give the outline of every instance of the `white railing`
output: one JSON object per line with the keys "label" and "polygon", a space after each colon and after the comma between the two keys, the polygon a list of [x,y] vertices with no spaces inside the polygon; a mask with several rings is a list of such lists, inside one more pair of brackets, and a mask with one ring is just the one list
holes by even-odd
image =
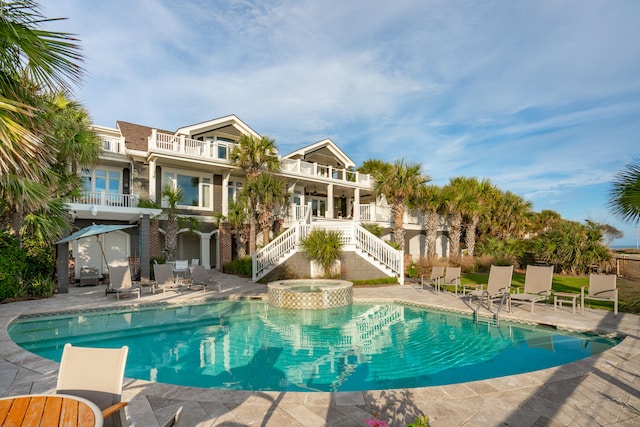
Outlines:
{"label": "white railing", "polygon": [[369,174],[362,174],[358,172],[345,169],[340,169],[316,163],[306,162],[299,159],[294,160],[290,159],[280,158],[280,168],[282,172],[311,176],[338,181],[355,183],[367,186],[373,185],[373,180]]}
{"label": "white railing", "polygon": [[81,196],[73,199],[73,203],[85,204],[87,205],[110,206],[131,207],[135,207],[138,205],[139,195],[135,194],[122,194],[110,193],[103,191],[98,192],[82,192]]}
{"label": "white railing", "polygon": [[353,233],[356,247],[370,255],[379,262],[398,275],[399,284],[404,284],[404,251],[395,249],[381,239],[368,231],[358,224],[354,224],[354,231]]}
{"label": "white railing", "polygon": [[102,142],[102,147],[105,152],[109,152],[121,154],[125,154],[123,139],[122,137],[113,137],[101,135],[100,138]]}
{"label": "white railing", "polygon": [[166,152],[179,153],[199,158],[203,157],[228,163],[231,149],[238,144],[225,141],[213,140],[202,141],[189,138],[183,135],[173,135],[158,132],[154,129],[149,139],[150,148]]}
{"label": "white railing", "polygon": [[281,234],[275,239],[258,251],[253,253],[252,272],[252,280],[256,281],[263,277],[271,266],[279,262],[280,258],[288,254],[293,252],[299,240],[299,224],[294,225]]}
{"label": "white railing", "polygon": [[341,235],[341,242],[343,246],[354,246],[366,253],[397,275],[400,284],[404,284],[404,251],[395,249],[356,223],[345,225],[338,225],[322,223],[318,224],[309,224],[297,223],[275,239],[259,251],[253,254],[253,263],[252,280],[257,281],[267,273],[270,267],[280,262],[282,258],[294,252],[297,246],[310,232],[314,228],[321,228],[339,231]]}
{"label": "white railing", "polygon": [[296,222],[305,220],[307,216],[310,209],[307,205],[302,205],[291,204],[289,207],[289,215],[288,217],[289,221]]}

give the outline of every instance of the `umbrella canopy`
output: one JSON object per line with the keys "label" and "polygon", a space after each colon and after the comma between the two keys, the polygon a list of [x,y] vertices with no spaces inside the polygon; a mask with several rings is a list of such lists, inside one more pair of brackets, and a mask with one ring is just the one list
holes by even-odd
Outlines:
{"label": "umbrella canopy", "polygon": [[109,232],[133,227],[136,227],[136,225],[113,225],[95,224],[92,225],[84,228],[57,242],[57,244],[68,242],[79,239],[87,237],[101,235]]}

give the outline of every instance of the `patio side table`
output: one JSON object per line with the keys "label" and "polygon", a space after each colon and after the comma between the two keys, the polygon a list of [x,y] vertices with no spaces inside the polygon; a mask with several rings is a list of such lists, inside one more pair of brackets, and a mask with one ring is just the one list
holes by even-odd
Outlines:
{"label": "patio side table", "polygon": [[[567,304],[571,303],[572,307],[573,315],[576,311],[576,303],[581,294],[565,292],[554,292],[554,311],[556,311],[557,307],[562,306],[562,304]],[[578,301],[579,308],[583,307],[582,306],[582,301]]]}

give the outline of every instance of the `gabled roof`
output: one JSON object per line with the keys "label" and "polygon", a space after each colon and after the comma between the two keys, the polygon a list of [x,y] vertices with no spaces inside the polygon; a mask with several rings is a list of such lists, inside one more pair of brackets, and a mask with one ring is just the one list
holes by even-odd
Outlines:
{"label": "gabled roof", "polygon": [[184,134],[190,136],[215,130],[219,130],[228,127],[234,128],[234,132],[229,132],[236,134],[245,134],[252,135],[259,138],[261,136],[235,115],[231,114],[223,117],[191,125],[177,129],[175,133],[178,134]]}
{"label": "gabled roof", "polygon": [[284,158],[293,159],[299,159],[310,162],[315,162],[319,164],[326,165],[338,168],[346,168],[355,167],[355,163],[334,143],[331,139],[327,138],[292,152],[292,153],[285,155]]}
{"label": "gabled roof", "polygon": [[117,121],[116,124],[125,140],[125,144],[128,149],[132,150],[147,151],[148,149],[148,139],[152,132],[152,128],[123,121]]}

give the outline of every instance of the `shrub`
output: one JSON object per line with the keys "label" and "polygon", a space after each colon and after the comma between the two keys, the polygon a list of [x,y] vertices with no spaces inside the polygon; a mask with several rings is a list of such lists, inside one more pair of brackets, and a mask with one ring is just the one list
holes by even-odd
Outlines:
{"label": "shrub", "polygon": [[420,272],[420,267],[417,263],[413,262],[410,262],[405,268],[405,274],[406,276],[411,278],[418,277],[418,276]]}
{"label": "shrub", "polygon": [[338,261],[342,255],[342,248],[341,233],[337,231],[318,228],[311,231],[307,237],[303,239],[301,243],[306,255],[309,259],[318,263],[323,269],[325,277],[329,277],[331,268],[334,262]]}
{"label": "shrub", "polygon": [[248,256],[249,257],[240,257],[235,259],[230,262],[223,265],[223,272],[225,273],[238,275],[246,277],[252,277],[252,258]]}
{"label": "shrub", "polygon": [[5,232],[0,232],[0,301],[4,301],[8,299],[19,297],[25,295],[25,290],[21,283],[22,275],[26,268],[26,260],[24,252],[21,249],[17,240],[12,236]]}
{"label": "shrub", "polygon": [[51,276],[39,275],[32,279],[26,288],[26,292],[28,296],[36,298],[48,298],[53,296],[56,286],[55,280]]}

